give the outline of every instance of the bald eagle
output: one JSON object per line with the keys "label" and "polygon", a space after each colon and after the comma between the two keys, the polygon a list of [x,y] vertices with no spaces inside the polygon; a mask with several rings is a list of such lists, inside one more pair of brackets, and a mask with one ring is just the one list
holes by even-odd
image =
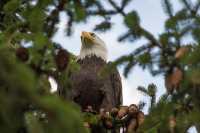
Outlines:
{"label": "bald eagle", "polygon": [[87,32],[82,32],[81,37],[81,41],[82,45],[81,48],[80,53],[77,59],[77,63],[80,65],[80,69],[76,72],[72,74],[71,78],[72,86],[72,90],[71,97],[73,101],[80,105],[82,109],[86,109],[88,106],[92,106],[92,107],[95,111],[99,111],[100,108],[105,108],[103,109],[109,110],[114,107],[118,106],[122,104],[122,88],[121,79],[119,73],[116,69],[109,71],[109,73],[103,76],[100,74],[103,68],[104,68],[110,63],[107,63],[107,49],[105,44],[103,40],[98,37],[95,33]]}

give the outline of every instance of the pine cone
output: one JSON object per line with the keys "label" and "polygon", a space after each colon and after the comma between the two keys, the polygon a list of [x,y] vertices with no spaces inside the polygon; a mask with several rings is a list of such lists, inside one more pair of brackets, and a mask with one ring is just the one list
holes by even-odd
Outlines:
{"label": "pine cone", "polygon": [[144,123],[145,117],[144,113],[141,111],[139,111],[137,115],[137,118],[138,126],[142,125]]}
{"label": "pine cone", "polygon": [[29,58],[29,53],[27,48],[21,47],[16,50],[16,55],[21,61],[26,62]]}
{"label": "pine cone", "polygon": [[183,57],[185,54],[186,56],[186,54],[189,50],[189,48],[187,47],[182,47],[178,49],[175,55],[175,58],[179,59]]}
{"label": "pine cone", "polygon": [[136,129],[137,131],[138,125],[137,120],[136,119],[132,119],[129,123],[127,127],[127,132],[130,133],[135,133]]}
{"label": "pine cone", "polygon": [[182,81],[183,77],[183,73],[182,70],[179,69],[181,68],[175,67],[172,72],[166,75],[165,80],[165,85],[167,89],[168,92],[171,93],[175,90],[173,89],[178,89],[179,86],[181,81]]}
{"label": "pine cone", "polygon": [[128,114],[133,117],[136,117],[138,112],[139,112],[139,111],[138,107],[134,104],[131,104],[128,108]]}
{"label": "pine cone", "polygon": [[59,71],[63,71],[67,68],[69,61],[69,56],[70,56],[68,52],[66,50],[62,49],[60,49],[55,57],[56,64]]}
{"label": "pine cone", "polygon": [[118,110],[118,114],[117,117],[121,119],[122,118],[126,115],[127,115],[128,111],[128,108],[130,107],[126,106],[121,106],[119,112]]}

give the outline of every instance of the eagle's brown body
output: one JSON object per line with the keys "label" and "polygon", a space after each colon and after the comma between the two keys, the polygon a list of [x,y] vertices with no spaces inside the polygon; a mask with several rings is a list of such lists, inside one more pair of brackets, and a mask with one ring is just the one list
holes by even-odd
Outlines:
{"label": "eagle's brown body", "polygon": [[108,64],[102,59],[93,55],[95,56],[88,56],[81,60],[78,60],[78,64],[80,65],[80,69],[76,73],[72,74],[71,78],[72,86],[72,94],[71,96],[73,100],[77,103],[84,109],[88,106],[92,106],[97,112],[100,108],[104,108],[108,110],[109,110],[113,107],[115,107],[121,104],[122,100],[122,89],[120,76],[117,70],[118,69],[108,72],[110,73],[103,76],[100,74],[102,69]]}

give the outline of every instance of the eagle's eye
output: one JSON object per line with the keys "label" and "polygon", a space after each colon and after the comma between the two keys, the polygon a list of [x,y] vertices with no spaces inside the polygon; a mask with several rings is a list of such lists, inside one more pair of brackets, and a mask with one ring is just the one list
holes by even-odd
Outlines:
{"label": "eagle's eye", "polygon": [[90,33],[91,36],[94,37],[96,36],[95,33]]}

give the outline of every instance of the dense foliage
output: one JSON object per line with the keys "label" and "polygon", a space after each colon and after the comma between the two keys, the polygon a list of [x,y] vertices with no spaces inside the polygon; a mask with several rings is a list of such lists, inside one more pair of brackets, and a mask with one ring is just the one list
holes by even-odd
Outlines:
{"label": "dense foliage", "polygon": [[[113,66],[125,64],[124,74],[126,77],[134,66],[139,65],[144,69],[148,69],[154,76],[161,74],[165,75],[165,84],[168,91],[156,103],[156,85],[150,84],[147,89],[141,86],[137,88],[151,98],[151,105],[149,108],[149,113],[145,118],[145,122],[141,125],[137,120],[135,116],[132,122],[139,126],[138,132],[163,132],[181,132],[186,132],[191,126],[195,126],[200,132],[200,116],[198,112],[200,111],[200,103],[199,99],[200,95],[200,71],[199,67],[200,63],[200,38],[200,18],[199,13],[200,1],[184,0],[179,0],[183,7],[175,12],[173,9],[173,3],[169,0],[162,0],[163,8],[168,18],[165,22],[165,31],[157,38],[140,25],[140,18],[137,12],[133,9],[129,12],[125,12],[125,7],[133,0],[122,0],[120,1],[108,0],[103,1],[97,0],[0,0],[0,7],[0,88],[0,131],[7,133],[11,132],[20,133],[28,132],[33,133],[40,132],[57,133],[72,132],[83,133],[89,131],[91,125],[94,125],[99,116],[104,128],[106,132],[114,128],[113,123],[120,121],[117,125],[124,127],[124,121],[115,119],[116,116],[111,114],[106,116],[102,113],[94,112],[90,109],[84,113],[81,113],[79,107],[68,101],[68,89],[70,89],[70,81],[67,79],[71,72],[76,71],[78,68],[74,60],[74,56],[69,53],[60,46],[52,41],[57,29],[56,25],[59,21],[59,13],[66,13],[68,21],[66,25],[66,35],[71,36],[73,29],[79,22],[87,22],[87,20],[95,16],[103,17],[103,21],[94,27],[94,31],[105,32],[113,27],[110,18],[120,14],[128,31],[119,37],[119,42],[128,41],[133,42],[139,39],[146,39],[147,43],[134,50],[131,54],[123,56],[114,62]],[[58,95],[50,92],[49,77],[53,77],[58,82]],[[129,118],[131,106],[125,107],[125,118]],[[119,117],[121,108],[118,110],[117,108],[112,110],[117,112]],[[187,44],[185,39],[191,39],[192,43]],[[111,8],[104,8],[104,4],[109,4]],[[87,123],[83,124],[83,117]],[[136,108],[138,114],[139,110]]]}

